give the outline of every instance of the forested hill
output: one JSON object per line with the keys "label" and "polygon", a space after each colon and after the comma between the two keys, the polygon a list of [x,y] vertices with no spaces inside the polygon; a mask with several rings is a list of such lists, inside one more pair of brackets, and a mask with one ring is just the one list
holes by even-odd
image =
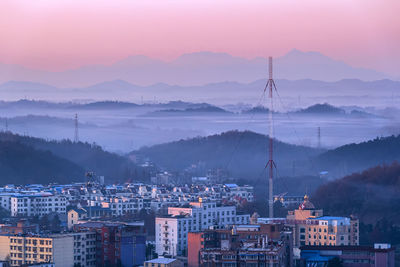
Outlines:
{"label": "forested hill", "polygon": [[322,104],[316,104],[308,107],[308,108],[300,110],[294,113],[313,114],[332,114],[336,115],[341,114],[345,114],[345,111],[341,109],[331,105],[330,105],[326,103]]}
{"label": "forested hill", "polygon": [[325,170],[329,171],[332,177],[342,177],[345,175],[364,170],[384,163],[389,164],[395,161],[400,161],[400,136],[390,136],[388,137],[376,138],[376,139],[356,144],[348,144],[332,150],[330,150],[318,156],[315,162],[321,170]]}
{"label": "forested hill", "polygon": [[367,170],[361,173],[353,174],[345,177],[325,184],[319,187],[312,197],[312,201],[316,207],[323,208],[325,214],[337,216],[348,216],[351,214],[356,215],[362,223],[360,226],[360,238],[363,238],[362,243],[385,242],[393,243],[393,245],[400,244],[400,230],[398,226],[400,222],[400,164],[395,162],[390,165],[384,165],[375,167]]}
{"label": "forested hill", "polygon": [[[267,161],[268,149],[268,137],[263,135],[248,131],[243,132],[237,131],[231,131],[206,137],[201,137],[141,148],[140,150],[131,153],[141,155],[149,158],[159,166],[164,167],[170,170],[183,170],[195,164],[202,166],[204,170],[212,168],[221,168],[226,170],[235,178],[251,179],[260,175],[263,171]],[[304,172],[302,161],[307,161],[322,151],[320,150],[302,146],[291,145],[275,140],[274,147],[276,157],[275,160],[280,175],[291,175],[295,170],[297,175]]]}
{"label": "forested hill", "polygon": [[80,166],[68,160],[56,156],[48,151],[38,150],[32,147],[19,142],[11,141],[0,141],[0,170],[1,176],[0,185],[9,184],[46,183],[53,182],[66,183],[74,181],[77,182],[84,180],[84,169]]}
{"label": "forested hill", "polygon": [[105,176],[107,182],[111,182],[118,181],[123,182],[129,179],[144,179],[148,178],[145,172],[126,157],[105,151],[98,145],[80,142],[76,143],[69,141],[71,140],[53,141],[55,140],[49,141],[43,139],[13,134],[9,132],[0,132],[0,141],[6,141],[12,143],[19,143],[39,151],[46,151],[58,157],[66,160],[78,166],[84,175],[84,171],[93,171],[98,175]]}

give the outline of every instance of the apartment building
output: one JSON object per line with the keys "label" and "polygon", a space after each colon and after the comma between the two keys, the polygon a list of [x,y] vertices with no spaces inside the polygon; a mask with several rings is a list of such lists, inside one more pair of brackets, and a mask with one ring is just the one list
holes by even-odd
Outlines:
{"label": "apartment building", "polygon": [[85,231],[83,232],[70,233],[73,237],[73,254],[74,266],[79,266],[83,267],[92,266],[96,266],[96,231]]}
{"label": "apartment building", "polygon": [[189,233],[189,244],[188,267],[207,266],[292,266],[291,247],[291,233],[285,233],[283,224],[277,225],[247,225],[235,226],[230,229],[207,230],[199,233]]}
{"label": "apartment building", "polygon": [[248,224],[250,220],[250,215],[245,215],[237,214],[235,206],[219,206],[214,202],[204,201],[201,197],[198,202],[190,202],[189,205],[185,205],[180,207],[168,207],[168,215],[190,215],[193,219],[192,223],[193,231],[199,231],[205,229],[207,229],[212,226],[217,227],[224,227],[225,225],[242,224]]}
{"label": "apartment building", "polygon": [[307,196],[305,196],[303,202],[298,209],[289,212],[286,218],[287,225],[291,226],[293,230],[294,244],[295,249],[305,245],[331,246],[348,245],[359,245],[359,224],[358,219],[351,217],[344,217],[324,216],[322,209],[316,209]]}
{"label": "apartment building", "polygon": [[112,212],[110,209],[97,206],[92,206],[94,207],[79,207],[81,208],[76,207],[69,209],[67,213],[67,225],[69,230],[71,230],[75,224],[77,224],[85,220],[91,219],[108,218],[112,216]]}
{"label": "apartment building", "polygon": [[101,266],[122,264],[122,266],[132,266],[141,265],[145,261],[146,249],[146,237],[143,223],[126,223],[93,221],[74,225],[74,230],[78,232],[80,231],[84,232],[86,231],[95,232],[96,236],[95,238],[96,242],[96,266]]}
{"label": "apartment building", "polygon": [[338,217],[324,216],[321,217],[310,219],[317,222],[317,224],[305,225],[300,226],[300,233],[305,232],[305,234],[300,234],[300,243],[307,245],[325,245],[332,246],[357,245],[359,244],[358,235],[358,223],[351,223],[351,219],[346,217]]}
{"label": "apartment building", "polygon": [[57,266],[64,267],[70,267],[74,265],[74,251],[73,249],[74,245],[73,236],[68,234],[64,235],[38,236],[3,235],[0,235],[0,252],[1,260],[9,259],[12,266],[17,266],[41,263],[53,263]]}
{"label": "apartment building", "polygon": [[5,210],[10,211],[11,209],[11,197],[15,194],[11,193],[1,193],[0,196],[0,207],[4,208]]}
{"label": "apartment building", "polygon": [[108,208],[112,211],[112,215],[115,216],[119,216],[124,215],[130,213],[137,213],[142,209],[144,208],[143,199],[138,197],[112,197],[107,201],[103,201],[101,204],[103,208]]}
{"label": "apartment building", "polygon": [[[218,257],[224,258],[226,260],[225,264],[236,264],[238,251],[242,249],[241,246],[249,246],[255,248],[262,248],[262,244],[266,248],[266,243],[274,241],[280,241],[284,242],[287,249],[285,253],[288,259],[288,264],[292,259],[291,250],[292,242],[292,233],[285,231],[284,224],[259,224],[257,225],[235,225],[228,229],[212,229],[194,233],[192,232],[188,234],[188,266],[193,267],[200,266],[201,262],[216,263],[218,262],[210,261],[212,256],[216,261]],[[203,256],[207,258],[203,259],[200,259],[201,251],[209,251],[211,254],[204,252]],[[222,253],[219,249],[230,251],[222,257]]]}
{"label": "apartment building", "polygon": [[191,202],[189,205],[181,207],[168,207],[168,216],[160,216],[156,217],[155,231],[156,245],[156,252],[160,255],[182,256],[187,254],[187,236],[189,232],[196,232],[211,228],[223,228],[228,225],[241,224],[248,224],[250,219],[250,215],[237,215],[235,206],[217,206],[215,202],[203,202],[201,198],[198,202]]}
{"label": "apartment building", "polygon": [[67,200],[64,196],[60,195],[55,195],[43,193],[38,194],[17,194],[13,195],[10,199],[10,208],[11,216],[42,216],[53,212],[62,213],[66,213]]}

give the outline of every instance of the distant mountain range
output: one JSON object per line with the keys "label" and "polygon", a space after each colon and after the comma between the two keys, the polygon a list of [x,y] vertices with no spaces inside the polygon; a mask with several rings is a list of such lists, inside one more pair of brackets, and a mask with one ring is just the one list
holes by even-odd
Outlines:
{"label": "distant mountain range", "polygon": [[[100,110],[104,111],[132,109],[142,109],[144,113],[140,116],[174,116],[218,114],[222,115],[243,114],[248,114],[252,115],[261,114],[267,114],[270,110],[263,106],[256,106],[252,108],[246,108],[242,110],[238,110],[233,112],[217,106],[206,103],[196,103],[180,101],[172,101],[164,103],[156,103],[138,104],[130,102],[114,101],[101,101],[86,103],[60,102],[59,103],[42,101],[26,100],[20,100],[18,101],[0,101],[0,109],[10,110],[14,109],[31,111],[38,110],[46,114],[50,111],[61,110],[72,111],[76,112],[88,110]],[[356,106],[346,107],[338,107],[325,103],[312,105],[304,109],[289,111],[290,114],[301,115],[340,116],[369,117],[377,117],[378,115],[367,112],[362,108]],[[45,115],[27,115],[25,116],[19,116],[8,119],[10,123],[16,124],[37,122],[38,123],[53,123],[69,125],[73,123],[71,119],[58,118]],[[0,122],[5,123],[5,118],[0,118]],[[146,108],[150,108],[150,111],[145,111]],[[274,112],[276,115],[280,112]]]}
{"label": "distant mountain range", "polygon": [[[87,100],[96,101],[112,100],[116,102],[128,102],[143,103],[150,102],[154,103],[161,102],[167,102],[178,98],[187,102],[196,102],[221,103],[225,104],[241,102],[246,103],[253,103],[260,98],[266,83],[265,78],[248,83],[224,82],[206,84],[199,86],[182,86],[162,84],[156,84],[149,86],[139,86],[125,81],[117,80],[96,84],[86,87],[75,88],[77,87],[61,88],[47,85],[28,82],[19,82],[13,81],[0,84],[0,97],[4,100],[29,99],[37,99],[55,101]],[[293,81],[276,79],[279,94],[275,98],[291,98],[296,101],[300,98],[321,98],[327,101],[333,96],[346,99],[350,96],[356,97],[355,100],[359,99],[380,97],[393,98],[400,87],[400,82],[389,80],[365,81],[350,79],[342,80],[335,82],[328,82],[313,80],[297,80]],[[352,104],[363,104],[364,102]]]}
{"label": "distant mountain range", "polygon": [[[232,81],[242,83],[249,83],[256,80],[266,78],[268,72],[266,58],[247,59],[233,56],[225,53],[197,52],[198,53],[185,54],[169,62],[153,59],[143,56],[132,56],[110,65],[92,65],[61,72],[53,72],[29,69],[16,65],[0,64],[0,83],[11,81],[23,81],[47,84],[63,88],[67,87],[72,88],[84,87],[115,80],[123,80],[133,84],[146,85],[161,83],[174,84],[184,86]],[[328,81],[335,81],[343,79],[359,79],[369,81],[383,79],[397,79],[373,70],[352,67],[343,62],[331,59],[317,52],[304,52],[294,49],[285,55],[274,60],[274,72],[275,78],[292,80],[305,79]],[[40,90],[42,86],[36,86],[35,90]],[[108,84],[103,84],[106,89]],[[118,86],[123,87],[124,83]]]}
{"label": "distant mountain range", "polygon": [[198,104],[193,104],[188,107],[184,109],[169,109],[159,110],[151,112],[144,114],[144,116],[177,116],[198,115],[202,115],[221,114],[226,115],[233,114],[233,113],[216,106],[211,105],[207,104],[197,105]]}

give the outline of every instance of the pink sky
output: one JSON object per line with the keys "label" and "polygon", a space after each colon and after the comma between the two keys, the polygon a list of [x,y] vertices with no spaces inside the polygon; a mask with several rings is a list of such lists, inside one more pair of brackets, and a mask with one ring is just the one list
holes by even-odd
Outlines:
{"label": "pink sky", "polygon": [[248,58],[271,55],[280,56],[294,48],[305,51],[317,51],[336,59],[344,61],[354,66],[371,68],[391,74],[400,76],[400,17],[398,13],[400,6],[400,0],[262,0],[258,1],[218,0],[125,0],[2,0],[0,4],[0,63],[19,64],[30,68],[56,71],[68,69],[90,64],[110,64],[127,56],[140,54],[166,60],[170,60],[184,53],[203,51],[224,52]]}

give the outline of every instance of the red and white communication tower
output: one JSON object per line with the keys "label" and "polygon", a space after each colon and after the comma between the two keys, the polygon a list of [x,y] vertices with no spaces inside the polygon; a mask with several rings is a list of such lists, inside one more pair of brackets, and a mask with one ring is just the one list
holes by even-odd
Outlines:
{"label": "red and white communication tower", "polygon": [[269,218],[274,218],[273,207],[274,202],[273,199],[273,184],[274,168],[277,168],[273,159],[273,140],[274,136],[273,117],[273,89],[277,90],[273,78],[272,57],[269,57],[269,78],[264,90],[264,93],[268,88],[269,92],[270,105],[269,108],[269,159],[267,163],[266,167],[269,171],[269,193],[268,198],[269,214]]}

